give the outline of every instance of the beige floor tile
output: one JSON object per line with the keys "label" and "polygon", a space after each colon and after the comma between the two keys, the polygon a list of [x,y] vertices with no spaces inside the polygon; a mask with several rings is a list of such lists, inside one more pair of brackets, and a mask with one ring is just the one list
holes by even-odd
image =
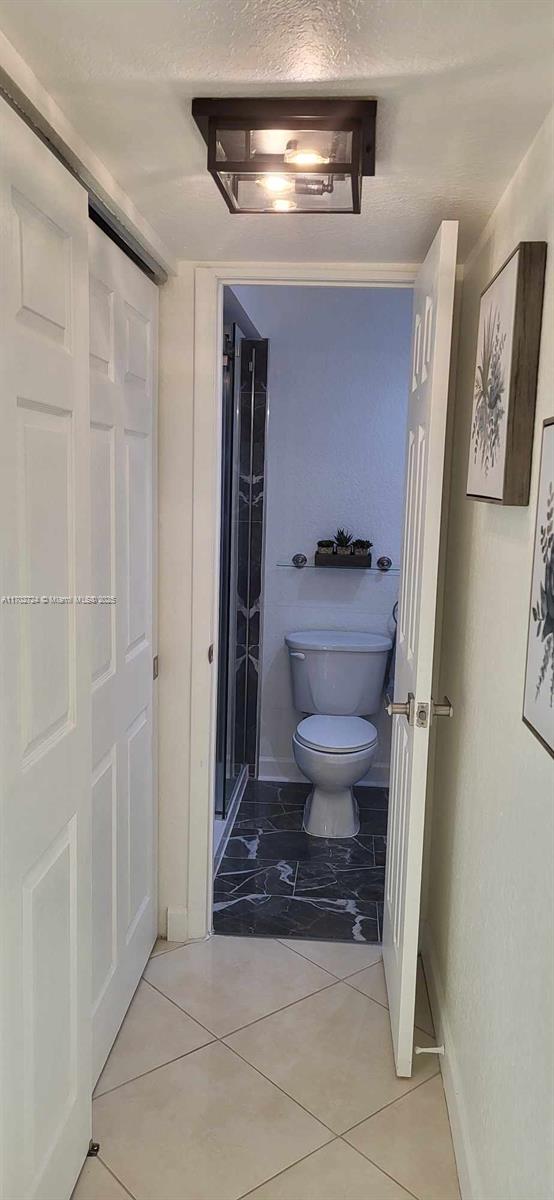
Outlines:
{"label": "beige floor tile", "polygon": [[94,1095],[99,1095],[135,1077],[212,1041],[212,1035],[143,980],[138,988],[97,1085]]}
{"label": "beige floor tile", "polygon": [[[348,978],[348,984],[388,1008],[388,998],[382,961]],[[430,1037],[434,1037],[434,1030],[423,969],[420,961],[418,961],[415,1012],[415,1024],[417,1028],[427,1033]]]}
{"label": "beige floor tile", "polygon": [[343,978],[372,964],[380,961],[382,957],[381,945],[371,945],[298,939],[285,940],[281,939],[282,943],[339,978]]}
{"label": "beige floor tile", "polygon": [[353,1155],[353,1151],[340,1140],[336,1140],[249,1194],[248,1200],[323,1200],[410,1200],[409,1193],[358,1154]]}
{"label": "beige floor tile", "polygon": [[168,941],[166,939],[159,937],[156,942],[151,953],[151,957],[154,957],[160,954],[179,948],[185,943]]}
{"label": "beige floor tile", "polygon": [[70,1200],[129,1200],[129,1194],[117,1181],[98,1158],[86,1160]]}
{"label": "beige floor tile", "polygon": [[421,1200],[460,1200],[449,1124],[441,1077],[437,1076],[373,1117],[346,1136],[348,1141],[369,1157],[375,1163],[391,1174]]}
{"label": "beige floor tile", "polygon": [[360,991],[383,1006],[388,1007],[388,1001],[383,964],[381,961],[355,974],[348,978],[348,985]]}
{"label": "beige floor tile", "polygon": [[218,1036],[222,1036],[319,989],[333,982],[333,978],[319,967],[289,950],[276,940],[215,936],[205,942],[190,944],[173,953],[159,956],[148,964],[145,977],[195,1018]]}
{"label": "beige floor tile", "polygon": [[102,1157],[137,1200],[235,1200],[329,1140],[329,1131],[223,1045],[216,1042],[93,1101],[93,1135],[101,1143]]}
{"label": "beige floor tile", "polygon": [[[410,1079],[400,1079],[395,1075],[388,1013],[384,1008],[344,983],[338,981],[334,986],[296,1004],[230,1036],[225,1040],[245,1058],[339,1134],[397,1098],[437,1071],[437,1062],[425,1054],[414,1059],[414,1076]],[[427,1045],[430,1039],[422,1032],[419,1039]]]}

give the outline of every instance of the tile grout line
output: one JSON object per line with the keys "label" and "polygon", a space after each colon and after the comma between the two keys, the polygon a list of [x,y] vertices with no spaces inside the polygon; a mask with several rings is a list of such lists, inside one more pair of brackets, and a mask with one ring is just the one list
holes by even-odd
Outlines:
{"label": "tile grout line", "polygon": [[307,999],[312,998],[340,983],[341,980],[332,976],[331,982],[323,985],[314,991],[286,1004],[236,1028],[231,1030],[226,1033],[221,1035],[217,1035],[217,1040],[224,1041],[225,1038],[231,1037],[279,1013],[291,1008]]}
{"label": "tile grout line", "polygon": [[218,1040],[219,1036],[196,1019],[189,1011],[184,1008],[143,975],[141,980],[146,983],[156,992],[194,1022],[214,1039]]}
{"label": "tile grout line", "polygon": [[[373,962],[368,962],[367,967],[356,967],[356,971],[350,971],[344,976],[337,976],[327,967],[321,967],[321,971],[328,971],[337,981],[337,983],[344,983],[346,979],[350,979],[357,974],[361,974],[362,971],[368,971],[370,967],[377,967],[379,962],[383,962],[383,950],[381,950],[381,957]],[[308,959],[307,954],[302,954],[302,950],[298,950],[293,946],[289,946],[288,942],[284,942],[281,937],[277,937],[276,941],[281,943],[285,950],[291,950],[306,962],[312,962],[315,967],[319,967],[319,962],[315,962],[314,959]],[[381,946],[381,942],[340,942],[331,942],[332,946]],[[326,943],[323,937],[321,943],[326,944],[330,944],[328,939]],[[296,941],[303,942],[300,936]],[[308,942],[311,938],[308,937],[304,940]],[[372,997],[368,997],[370,1001]]]}
{"label": "tile grout line", "polygon": [[336,1135],[334,1138],[320,1147],[318,1147],[290,1164],[267,1179],[263,1180],[261,1184],[257,1184],[254,1188],[241,1195],[237,1200],[246,1200],[256,1192],[259,1188],[272,1182],[299,1164],[305,1162],[327,1146],[331,1145],[335,1142],[341,1140],[340,1135]]}
{"label": "tile grout line", "polygon": [[178,944],[169,948],[160,950],[155,953],[151,953],[147,961],[150,962],[157,958],[176,951],[183,948],[186,944],[194,944],[192,943],[178,943]]}
{"label": "tile grout line", "polygon": [[104,1167],[108,1172],[116,1181],[123,1189],[132,1200],[137,1200],[127,1187],[102,1158],[100,1153],[98,1153],[97,1157]]}
{"label": "tile grout line", "polygon": [[[149,980],[143,978],[152,988],[171,1003],[178,1009],[211,1035],[212,1039],[220,1041],[246,1029],[254,1025],[267,1018],[285,1010],[334,986],[343,981],[323,968],[318,967],[318,969],[323,971],[331,977],[331,982],[325,984],[311,992],[266,1013],[241,1026],[229,1030],[222,1034],[218,1034],[201,1023],[186,1009],[173,1000],[168,996]],[[312,963],[312,965],[317,967],[317,964]],[[365,999],[371,999],[369,996]]]}
{"label": "tile grout line", "polygon": [[[231,1051],[237,1058],[263,1078],[294,1104],[301,1109],[313,1120],[328,1132],[332,1134],[332,1138],[329,1141],[337,1139],[340,1135],[327,1124],[322,1118],[318,1117],[300,1101],[289,1094],[283,1087],[268,1076],[258,1067],[248,1060],[233,1047],[222,1041],[221,1043],[227,1049]],[[321,1146],[316,1148],[321,1150]],[[328,1144],[326,1141],[323,1145]]]}
{"label": "tile grout line", "polygon": [[[406,1190],[410,1195],[414,1196],[414,1200],[419,1200],[405,1185],[387,1172],[359,1148],[347,1141],[347,1134],[349,1134],[374,1117],[415,1092],[438,1075],[440,1075],[440,1070],[415,1086],[373,1112],[339,1134],[322,1119],[289,1093],[278,1083],[246,1058],[221,1038],[215,1038],[212,1042],[194,1049],[156,1066],[148,1071],[126,1080],[95,1098],[99,1100],[137,1080],[143,1078],[187,1057],[216,1044],[222,1045],[248,1067],[253,1070],[294,1104],[300,1108],[318,1124],[334,1136],[308,1154],[290,1164],[268,1180],[263,1180],[262,1183],[267,1183],[298,1163],[310,1157],[325,1146],[331,1144],[332,1141],[341,1140],[352,1149],[356,1151],[380,1171]],[[135,1200],[134,1196],[99,1154],[100,1161],[133,1200]],[[242,1196],[247,1196],[252,1193],[247,1193]],[[262,1186],[261,1182],[256,1187]]]}
{"label": "tile grout line", "polygon": [[[299,1106],[313,1119],[333,1134],[333,1140],[340,1138],[346,1142],[346,1135],[371,1119],[378,1114],[414,1092],[439,1074],[439,1070],[415,1086],[360,1120],[342,1132],[338,1132],[296,1098],[286,1091],[283,1086],[269,1076],[265,1075],[263,1071],[248,1060],[233,1047],[224,1042],[222,1043],[248,1066],[254,1070],[263,1078],[275,1087],[293,1103]],[[371,1161],[362,1151],[358,1151],[366,1158]]]}
{"label": "tile grout line", "polygon": [[[381,958],[363,968],[357,968],[355,972],[351,972],[346,976],[337,976],[327,968],[319,968],[327,971],[338,982],[342,982],[356,974],[375,965],[382,961],[382,953]],[[276,940],[287,949],[291,950],[305,961],[310,962],[314,965],[321,966],[313,960],[309,958],[300,951],[290,945],[282,939],[278,938]],[[339,944],[357,946],[363,945],[367,946],[376,945],[381,945],[381,943],[359,943],[353,942],[349,943],[343,942],[335,942],[334,944]],[[302,938],[297,940],[301,942]]]}
{"label": "tile grout line", "polygon": [[[379,962],[371,965],[367,968],[363,968],[358,972],[343,978],[342,982],[346,983],[352,990],[356,991],[370,999],[371,999],[382,1008],[382,1009],[390,1014],[390,1010],[388,1006],[375,998],[369,995],[361,989],[355,987],[355,985],[349,981],[353,979],[357,973],[361,973],[365,970],[371,969],[371,966],[379,965]],[[414,1022],[414,1033],[417,1031],[432,1039],[436,1037],[435,1033],[430,1033],[422,1027],[417,1025]]]}
{"label": "tile grout line", "polygon": [[[353,1125],[342,1132],[339,1136],[346,1140],[347,1135],[351,1133],[380,1113],[391,1107],[401,1100],[412,1094],[431,1080],[441,1073],[438,1068],[434,1073],[414,1086],[388,1102]],[[364,1157],[369,1157],[365,1154]]]}
{"label": "tile grout line", "polygon": [[423,1200],[423,1198],[418,1196],[409,1188],[392,1175],[357,1147],[353,1146],[345,1139],[343,1135],[339,1135],[344,1144],[353,1149],[380,1172],[387,1177],[415,1200]]}
{"label": "tile grout line", "polygon": [[187,1051],[168,1060],[159,1063],[155,1066],[137,1075],[124,1080],[93,1097],[93,1101],[95,1102],[134,1082],[185,1058],[216,1043],[221,1039],[212,1038],[211,1041]]}
{"label": "tile grout line", "polygon": [[[201,1025],[190,1013],[168,997],[152,984],[148,984],[155,991],[185,1015],[195,1022],[202,1029],[210,1036],[210,1041],[206,1042],[170,1059],[159,1063],[148,1070],[131,1077],[92,1097],[93,1100],[99,1100],[105,1096],[111,1094],[115,1091],[139,1079],[147,1076],[195,1053],[217,1043],[224,1045],[226,1048],[231,1050],[248,1065],[252,1066],[260,1074],[271,1082],[274,1082],[246,1059],[233,1047],[224,1039],[232,1037],[237,1033],[241,1032],[261,1022],[302,1002],[303,1000],[312,998],[324,991],[329,990],[337,984],[342,983],[346,981],[337,977],[333,977],[333,981],[314,992],[310,993],[303,997],[257,1018],[253,1021],[230,1031],[224,1034],[218,1035],[214,1033],[205,1026]],[[335,1134],[336,1137],[341,1137],[369,1119],[383,1109],[378,1109],[368,1117],[363,1118],[341,1134]],[[363,995],[370,1003],[376,1003],[383,1011],[389,1011],[385,1007],[357,989],[350,988],[359,995]],[[430,1079],[435,1077],[441,1071],[436,1071],[433,1075],[422,1081],[403,1095],[407,1095],[416,1090]],[[281,1091],[296,1103],[300,1103],[291,1096],[284,1089],[280,1088]],[[398,1097],[381,1108],[388,1107],[402,1097]],[[311,1113],[309,1113],[317,1120],[322,1120]],[[149,983],[148,979],[143,981]],[[424,1030],[419,1031],[425,1034]],[[307,1108],[306,1112],[311,1112]],[[276,1083],[275,1086],[280,1087]]]}

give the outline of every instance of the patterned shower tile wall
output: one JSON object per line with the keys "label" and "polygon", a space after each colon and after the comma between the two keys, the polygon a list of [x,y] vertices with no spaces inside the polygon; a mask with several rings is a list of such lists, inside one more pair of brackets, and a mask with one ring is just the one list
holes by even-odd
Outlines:
{"label": "patterned shower tile wall", "polygon": [[247,763],[251,776],[256,773],[260,642],[264,500],[265,441],[267,402],[267,375],[268,341],[244,339],[241,346],[239,461],[240,467],[237,590],[238,588],[236,711],[236,761]]}

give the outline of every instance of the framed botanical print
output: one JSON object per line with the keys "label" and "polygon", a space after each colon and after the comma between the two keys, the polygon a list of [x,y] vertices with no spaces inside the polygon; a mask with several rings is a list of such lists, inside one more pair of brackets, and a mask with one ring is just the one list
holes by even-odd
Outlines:
{"label": "framed botanical print", "polygon": [[546,242],[521,242],[481,294],[467,484],[467,494],[472,498],[505,505],[528,505],[529,492],[546,255]]}
{"label": "framed botanical print", "polygon": [[534,545],[523,712],[523,720],[554,758],[554,417],[544,422],[542,439],[540,472]]}

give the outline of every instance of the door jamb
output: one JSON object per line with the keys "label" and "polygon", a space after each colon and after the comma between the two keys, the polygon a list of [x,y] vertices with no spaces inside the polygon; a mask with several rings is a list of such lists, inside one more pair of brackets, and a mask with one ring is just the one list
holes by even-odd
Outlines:
{"label": "door jamb", "polygon": [[[254,284],[272,286],[413,287],[419,264],[321,264],[238,263],[196,267],[194,288],[193,487],[190,751],[189,772],[189,817],[185,922],[180,913],[174,927],[168,913],[168,940],[195,940],[207,937],[211,932],[215,741],[219,575],[220,496],[218,484],[220,469],[222,374],[220,367],[223,330],[223,290],[226,285]],[[208,647],[214,645],[213,664],[208,662]]]}

